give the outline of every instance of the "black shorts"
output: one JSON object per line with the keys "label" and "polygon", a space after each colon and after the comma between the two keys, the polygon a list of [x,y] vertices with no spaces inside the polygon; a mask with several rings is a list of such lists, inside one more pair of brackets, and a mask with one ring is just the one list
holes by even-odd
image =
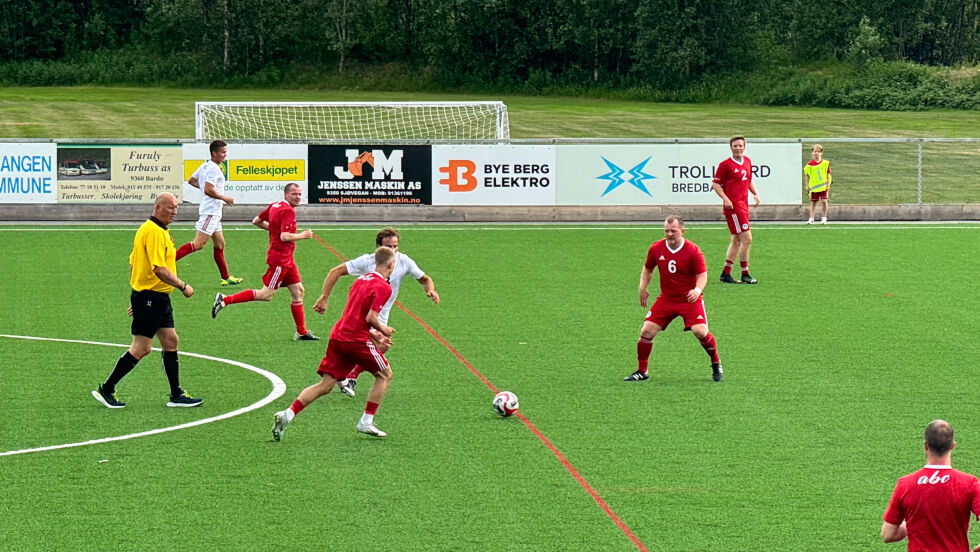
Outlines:
{"label": "black shorts", "polygon": [[133,290],[130,299],[133,312],[132,335],[138,335],[150,338],[154,337],[160,328],[174,328],[173,312],[169,294],[146,290],[141,292]]}

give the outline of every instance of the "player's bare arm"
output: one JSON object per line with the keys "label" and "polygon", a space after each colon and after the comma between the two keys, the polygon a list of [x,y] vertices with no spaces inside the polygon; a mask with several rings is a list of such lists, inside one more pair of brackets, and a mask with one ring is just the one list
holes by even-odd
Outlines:
{"label": "player's bare arm", "polygon": [[172,272],[167,267],[161,266],[154,266],[153,269],[154,274],[162,281],[180,290],[184,296],[188,298],[192,296],[194,292],[193,288],[189,285],[182,281]]}
{"label": "player's bare arm", "polygon": [[427,274],[418,279],[418,281],[422,286],[425,292],[427,297],[431,298],[435,304],[440,304],[440,299],[439,294],[435,291],[434,286],[434,282]]}
{"label": "player's bare arm", "polygon": [[760,197],[757,191],[754,181],[750,181],[749,186],[750,191],[754,197],[754,203],[757,207],[760,203]]}
{"label": "player's bare arm", "polygon": [[314,311],[320,314],[324,314],[326,310],[329,296],[340,277],[349,274],[345,263],[342,263],[329,271],[324,281],[321,295],[317,300],[313,307]]}
{"label": "player's bare arm", "polygon": [[648,269],[644,266],[641,273],[639,284],[639,301],[641,306],[645,308],[648,306],[649,293],[648,288],[652,279],[652,270]]}
{"label": "player's bare arm", "polygon": [[269,227],[268,221],[261,219],[258,215],[252,219],[252,224],[264,230],[268,231]]}
{"label": "player's bare arm", "polygon": [[722,199],[724,207],[727,209],[733,209],[733,204],[724,192],[721,185],[717,183],[713,183],[712,188],[718,196]]}
{"label": "player's bare arm", "polygon": [[688,292],[687,299],[688,302],[695,302],[702,295],[704,287],[706,286],[708,278],[707,277],[707,272],[704,272],[697,275],[695,287]]}
{"label": "player's bare arm", "polygon": [[294,242],[305,239],[310,239],[313,234],[312,230],[308,229],[304,231],[299,233],[281,232],[280,236],[280,240],[284,242]]}
{"label": "player's bare arm", "polygon": [[190,185],[195,188],[201,189],[200,188],[199,182],[196,177],[192,177],[186,182]]}
{"label": "player's bare arm", "polygon": [[206,182],[204,188],[204,194],[215,199],[221,200],[229,206],[234,204],[234,200],[229,196],[225,196],[218,193],[213,183],[210,182]]}
{"label": "player's bare arm", "polygon": [[881,537],[884,543],[898,542],[907,538],[907,529],[906,524],[904,521],[899,525],[895,525],[884,521],[881,530]]}
{"label": "player's bare arm", "polygon": [[370,327],[375,329],[386,337],[390,338],[392,334],[395,330],[391,327],[385,325],[380,322],[378,311],[370,310],[366,316],[366,321]]}

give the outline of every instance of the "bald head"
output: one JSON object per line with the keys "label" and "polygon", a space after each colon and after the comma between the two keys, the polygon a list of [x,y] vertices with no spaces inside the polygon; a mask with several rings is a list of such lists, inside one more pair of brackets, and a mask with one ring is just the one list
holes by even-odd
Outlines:
{"label": "bald head", "polygon": [[172,223],[176,216],[178,203],[176,198],[172,193],[162,192],[156,199],[154,203],[154,212],[153,216],[165,226]]}

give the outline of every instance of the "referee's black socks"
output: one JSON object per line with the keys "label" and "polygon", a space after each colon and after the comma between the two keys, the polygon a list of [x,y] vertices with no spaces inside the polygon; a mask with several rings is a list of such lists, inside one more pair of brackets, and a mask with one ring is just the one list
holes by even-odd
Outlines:
{"label": "referee's black socks", "polygon": [[163,351],[162,355],[163,361],[163,365],[170,387],[172,397],[179,396],[182,392],[179,382],[178,351]]}
{"label": "referee's black socks", "polygon": [[134,368],[139,361],[127,350],[118,360],[112,372],[103,385],[103,390],[110,394],[115,392],[115,387],[121,380],[125,376]]}

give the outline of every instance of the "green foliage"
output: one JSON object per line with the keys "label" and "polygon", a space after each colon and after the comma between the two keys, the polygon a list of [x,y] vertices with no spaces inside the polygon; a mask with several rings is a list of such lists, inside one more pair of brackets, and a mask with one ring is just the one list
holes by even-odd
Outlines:
{"label": "green foliage", "polygon": [[882,61],[885,43],[878,31],[871,23],[868,17],[864,16],[861,20],[855,37],[846,50],[846,59],[860,69],[869,64]]}

